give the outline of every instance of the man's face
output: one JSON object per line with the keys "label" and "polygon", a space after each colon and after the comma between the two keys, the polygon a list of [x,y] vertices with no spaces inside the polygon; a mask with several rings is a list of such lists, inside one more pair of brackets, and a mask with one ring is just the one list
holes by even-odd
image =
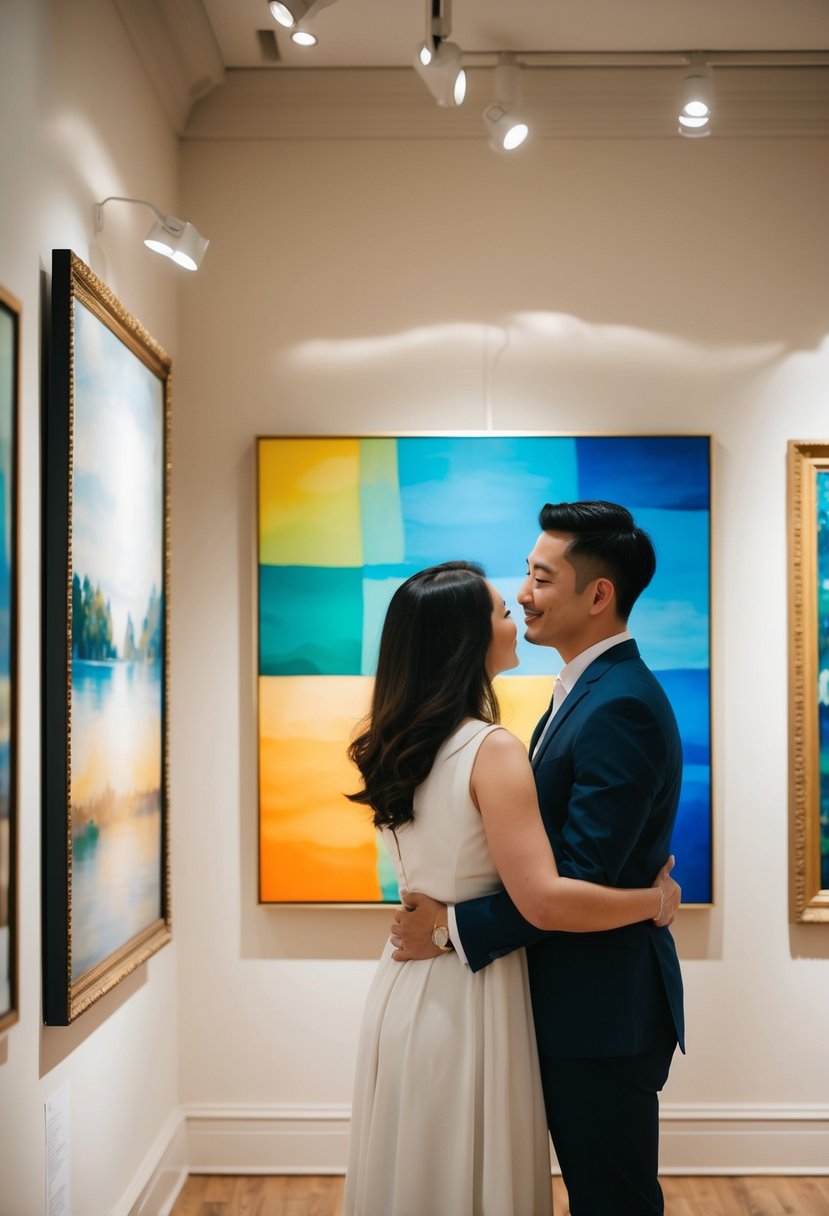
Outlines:
{"label": "man's face", "polygon": [[576,588],[576,571],[566,556],[566,550],[571,538],[567,533],[542,532],[527,560],[528,574],[518,593],[518,601],[524,611],[525,639],[534,644],[556,648],[566,663],[586,648],[585,633],[590,627],[590,609],[594,600],[595,580],[589,581],[579,593]]}

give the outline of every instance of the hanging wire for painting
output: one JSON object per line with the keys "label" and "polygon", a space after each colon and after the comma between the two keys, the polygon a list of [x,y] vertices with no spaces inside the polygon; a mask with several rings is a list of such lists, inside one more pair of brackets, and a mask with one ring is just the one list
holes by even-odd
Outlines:
{"label": "hanging wire for painting", "polygon": [[496,327],[486,326],[484,330],[484,348],[483,352],[484,366],[485,429],[491,432],[494,428],[492,393],[492,382],[497,365],[504,352],[510,344],[510,335],[506,327],[502,326],[498,328],[502,338],[501,344],[490,360],[489,350],[490,342],[490,333]]}

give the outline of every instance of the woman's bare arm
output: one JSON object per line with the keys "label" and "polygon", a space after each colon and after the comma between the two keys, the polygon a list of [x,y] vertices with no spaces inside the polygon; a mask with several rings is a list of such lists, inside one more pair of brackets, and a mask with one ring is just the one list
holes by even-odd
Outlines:
{"label": "woman's bare arm", "polygon": [[481,814],[490,851],[506,890],[524,918],[540,929],[585,932],[609,930],[652,918],[662,925],[670,923],[679,907],[681,890],[669,875],[672,862],[663,868],[654,887],[637,889],[618,889],[560,876],[539,810],[534,778],[523,746],[517,738],[503,729],[491,732],[482,743],[476,759],[470,785],[472,796]]}

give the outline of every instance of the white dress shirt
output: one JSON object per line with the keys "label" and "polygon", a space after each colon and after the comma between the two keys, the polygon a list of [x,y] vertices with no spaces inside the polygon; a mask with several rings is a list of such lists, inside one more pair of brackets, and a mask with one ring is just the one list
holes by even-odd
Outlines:
{"label": "white dress shirt", "polygon": [[[563,667],[556,677],[553,696],[553,708],[542,732],[536,744],[536,750],[544,738],[556,713],[575,685],[577,681],[590,664],[601,655],[615,646],[631,639],[629,631],[625,630],[600,641],[584,650]],[[455,950],[462,962],[468,966],[468,961],[462,947],[458,931],[454,905],[449,905],[447,911],[450,939]]]}
{"label": "white dress shirt", "polygon": [[556,678],[553,697],[553,708],[533,752],[538,749],[550,726],[554,717],[567,695],[571,692],[577,681],[589,665],[602,654],[616,645],[631,639],[629,631],[625,630],[593,645],[579,654],[561,669]]}

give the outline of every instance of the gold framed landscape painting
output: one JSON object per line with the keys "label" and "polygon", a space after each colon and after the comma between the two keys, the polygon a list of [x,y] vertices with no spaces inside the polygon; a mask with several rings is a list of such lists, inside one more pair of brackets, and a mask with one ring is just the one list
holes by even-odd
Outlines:
{"label": "gold framed landscape painting", "polygon": [[829,441],[790,441],[789,446],[789,576],[790,608],[789,638],[790,808],[790,903],[793,922],[829,922]]}
{"label": "gold framed landscape painting", "polygon": [[[537,531],[538,510],[547,501],[599,498],[625,503],[654,539],[658,555],[658,573],[634,610],[630,623],[643,655],[664,686],[677,713],[684,750],[684,783],[673,848],[686,905],[712,903],[710,712],[710,439],[706,436],[570,436],[490,434],[260,438],[257,442],[258,514],[257,667],[258,683],[259,897],[261,903],[380,904],[399,900],[394,869],[365,808],[346,800],[359,781],[346,756],[347,745],[369,705],[378,644],[386,608],[394,591],[413,571],[457,557],[480,562],[510,604],[514,603]],[[549,701],[557,656],[519,639],[520,668],[496,681],[503,723],[526,741]]]}
{"label": "gold framed landscape painting", "polygon": [[45,430],[43,700],[43,933],[44,1021],[67,1025],[171,939],[168,840],[168,660],[170,360],[161,347],[80,259],[67,249],[53,251],[50,385]]}
{"label": "gold framed landscape painting", "polygon": [[18,489],[17,463],[20,356],[20,303],[0,286],[0,1032],[18,1020],[17,974],[18,970],[17,897],[17,629]]}

